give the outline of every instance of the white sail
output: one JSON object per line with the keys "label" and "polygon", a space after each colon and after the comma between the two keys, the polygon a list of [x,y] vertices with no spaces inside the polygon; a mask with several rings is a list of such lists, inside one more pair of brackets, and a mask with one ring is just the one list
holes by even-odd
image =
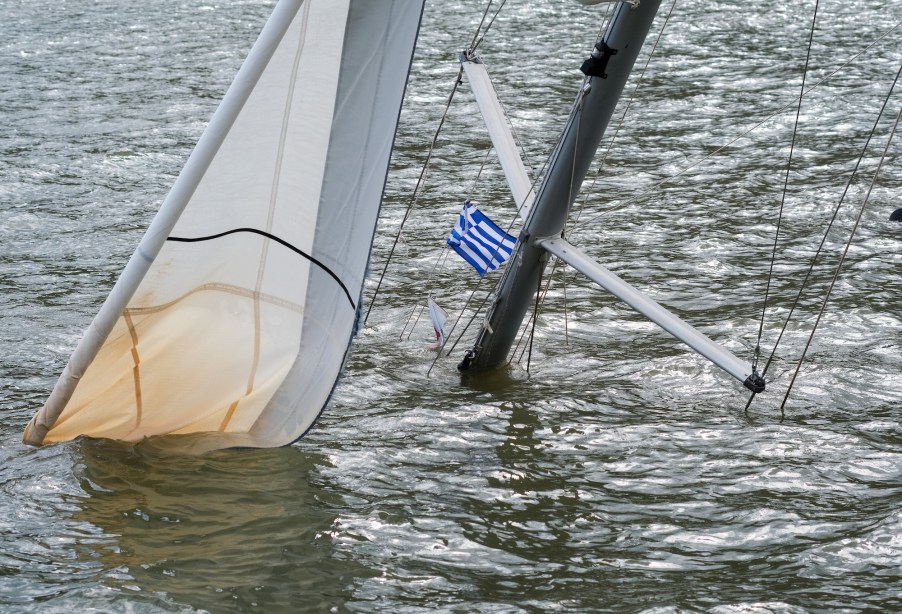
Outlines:
{"label": "white sail", "polygon": [[343,365],[354,327],[397,121],[424,0],[281,0],[118,283],[75,351],[46,405],[35,416],[24,434],[26,443],[56,442],[84,435],[134,441],[157,434],[221,433],[215,446],[280,446],[297,439],[313,424],[327,401]]}

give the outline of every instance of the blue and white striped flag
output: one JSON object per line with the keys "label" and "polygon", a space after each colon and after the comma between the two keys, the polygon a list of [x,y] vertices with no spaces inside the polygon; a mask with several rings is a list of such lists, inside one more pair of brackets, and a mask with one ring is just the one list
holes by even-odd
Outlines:
{"label": "blue and white striped flag", "polygon": [[516,238],[504,232],[469,201],[465,201],[459,219],[447,242],[456,252],[476,269],[481,277],[489,270],[494,270],[510,256],[516,243]]}

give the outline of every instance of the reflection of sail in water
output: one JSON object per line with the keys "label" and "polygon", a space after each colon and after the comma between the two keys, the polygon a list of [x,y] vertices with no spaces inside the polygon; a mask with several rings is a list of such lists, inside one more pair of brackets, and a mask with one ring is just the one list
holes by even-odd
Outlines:
{"label": "reflection of sail in water", "polygon": [[135,441],[151,435],[220,432],[224,434],[213,446],[282,446],[300,437],[319,415],[335,384],[352,336],[395,130],[422,9],[422,0],[281,0],[115,288],[74,353],[45,407],[35,415],[24,436],[27,443],[55,442],[85,435]]}
{"label": "reflection of sail in water", "polygon": [[[99,560],[106,571],[105,584],[115,587],[138,587],[145,596],[166,594],[168,598],[209,612],[252,611],[254,603],[262,611],[324,611],[348,599],[336,585],[336,578],[364,575],[366,571],[348,560],[336,558],[329,534],[338,513],[323,500],[321,489],[310,489],[310,474],[323,459],[292,447],[219,453],[193,457],[148,453],[145,447],[87,440],[75,449],[84,455],[81,482],[88,496],[79,498],[73,520],[99,528],[103,536],[80,542],[78,554],[94,565]],[[310,599],[312,595],[321,595],[323,604]]]}

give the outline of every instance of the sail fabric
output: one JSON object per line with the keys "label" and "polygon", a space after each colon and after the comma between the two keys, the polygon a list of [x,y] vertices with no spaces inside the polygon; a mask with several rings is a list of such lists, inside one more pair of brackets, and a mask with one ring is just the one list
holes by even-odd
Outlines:
{"label": "sail fabric", "polygon": [[516,237],[506,233],[469,201],[465,201],[460,216],[447,241],[448,245],[476,270],[481,277],[489,270],[494,270],[509,258],[516,244]]}
{"label": "sail fabric", "polygon": [[447,313],[430,295],[427,299],[427,305],[434,331],[436,340],[435,349],[441,349],[445,344],[446,338],[445,331],[445,327],[448,317]]}
{"label": "sail fabric", "polygon": [[[343,366],[353,333],[397,122],[424,0],[281,0],[128,267],[75,353],[49,401],[33,420],[24,438],[30,443],[63,441],[82,435],[132,441],[163,434],[220,433],[212,447],[247,446],[268,447],[288,444],[307,432],[326,404]],[[147,270],[133,290],[127,286],[143,268]]]}

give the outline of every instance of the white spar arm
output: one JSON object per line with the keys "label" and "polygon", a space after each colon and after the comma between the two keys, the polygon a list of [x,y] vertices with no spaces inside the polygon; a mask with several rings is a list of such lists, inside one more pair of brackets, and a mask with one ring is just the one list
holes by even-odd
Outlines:
{"label": "white spar arm", "polygon": [[476,58],[461,53],[460,61],[471,87],[510,188],[521,219],[525,221],[536,196],[505,115],[484,64]]}
{"label": "white spar arm", "polygon": [[764,391],[765,385],[763,378],[746,363],[665,308],[606,268],[594,261],[578,249],[562,238],[553,239],[536,239],[535,244],[572,266],[634,309],[725,371],[743,383],[745,387],[757,393]]}

